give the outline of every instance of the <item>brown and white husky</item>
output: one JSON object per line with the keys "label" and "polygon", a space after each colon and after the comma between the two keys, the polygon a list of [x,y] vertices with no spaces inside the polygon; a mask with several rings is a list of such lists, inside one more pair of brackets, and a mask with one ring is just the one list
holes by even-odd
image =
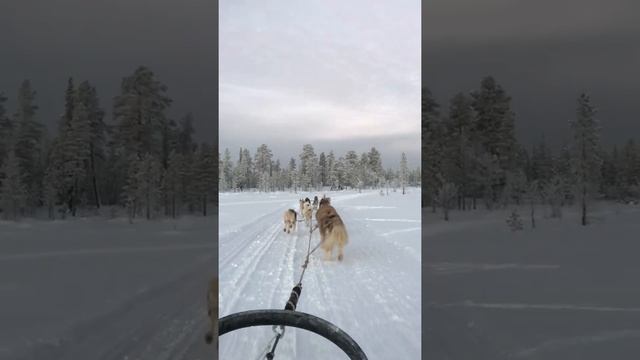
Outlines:
{"label": "brown and white husky", "polygon": [[291,233],[291,231],[295,231],[297,222],[297,215],[296,211],[292,209],[288,209],[288,210],[284,212],[283,216],[284,226],[284,232],[289,233]]}
{"label": "brown and white husky", "polygon": [[325,251],[325,260],[330,260],[333,255],[333,250],[337,245],[338,251],[338,260],[342,262],[344,255],[344,248],[348,242],[348,234],[344,223],[334,207],[330,206],[330,198],[323,197],[320,201],[318,210],[316,214],[317,224],[320,232],[321,242],[320,247]]}

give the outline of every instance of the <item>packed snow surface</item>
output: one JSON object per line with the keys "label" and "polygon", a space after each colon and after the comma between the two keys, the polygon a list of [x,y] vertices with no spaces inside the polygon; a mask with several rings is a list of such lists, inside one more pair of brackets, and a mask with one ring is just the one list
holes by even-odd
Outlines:
{"label": "packed snow surface", "polygon": [[[299,278],[309,241],[309,229],[301,221],[293,234],[283,232],[283,212],[290,208],[299,210],[298,199],[326,194],[346,225],[349,237],[343,261],[324,261],[321,248],[312,254],[303,282],[303,288],[297,310],[318,316],[340,327],[356,341],[371,360],[404,359],[421,359],[421,283],[420,190],[413,188],[404,196],[400,190],[383,195],[378,191],[301,192],[259,193],[225,193],[220,195],[219,239],[220,317],[241,311],[263,309],[283,309],[292,288]],[[311,332],[287,327],[284,338],[278,343],[276,359],[347,359],[346,355],[336,346],[327,340]],[[273,334],[271,327],[253,327],[232,332],[220,337],[220,359],[230,360],[262,359]],[[312,248],[320,241],[317,230],[311,237]]]}
{"label": "packed snow surface", "polygon": [[550,218],[549,209],[539,205],[536,210],[536,229],[532,228],[527,206],[519,210],[525,227],[524,231],[511,232],[505,221],[514,208],[492,211],[453,211],[449,222],[445,222],[440,212],[432,213],[431,209],[423,209],[424,279],[424,356],[430,359],[472,359],[476,360],[533,359],[555,360],[572,359],[594,360],[599,359],[636,360],[640,351],[640,263],[638,259],[640,248],[640,207],[602,202],[589,205],[589,226],[581,226],[579,209],[565,208],[563,219]]}
{"label": "packed snow surface", "polygon": [[0,360],[50,360],[83,359],[110,360],[132,359],[147,360],[212,360],[215,348],[205,345],[204,338],[207,324],[206,293],[209,278],[216,273],[215,217],[186,217],[176,220],[140,220],[130,225],[126,219],[109,219],[105,216],[49,221],[25,219],[18,222],[0,221]]}

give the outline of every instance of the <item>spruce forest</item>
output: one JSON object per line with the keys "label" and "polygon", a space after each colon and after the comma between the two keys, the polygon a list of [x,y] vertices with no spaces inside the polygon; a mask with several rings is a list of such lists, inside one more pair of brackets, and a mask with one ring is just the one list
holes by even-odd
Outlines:
{"label": "spruce forest", "polygon": [[601,142],[597,109],[588,94],[579,94],[575,104],[575,117],[568,120],[567,127],[569,135],[566,142],[557,149],[551,148],[542,137],[530,150],[517,141],[515,133],[516,117],[512,109],[511,98],[492,76],[481,80],[480,89],[467,93],[457,93],[446,107],[438,104],[429,90],[424,87],[422,99],[422,164],[424,185],[422,204],[435,212],[440,208],[445,220],[449,219],[450,210],[466,211],[482,206],[488,209],[504,208],[511,205],[531,207],[532,221],[535,205],[548,206],[552,217],[561,217],[563,207],[576,206],[580,207],[582,225],[588,224],[590,205],[597,200],[636,202],[640,197],[640,148],[633,139],[607,149]]}
{"label": "spruce forest", "polygon": [[408,186],[421,186],[421,172],[419,168],[410,169],[405,152],[398,157],[399,165],[397,170],[383,168],[381,153],[373,146],[369,152],[364,152],[359,155],[356,151],[351,150],[338,157],[331,151],[326,155],[324,151],[317,155],[312,144],[305,144],[297,159],[292,157],[286,164],[281,164],[279,159],[274,159],[273,152],[266,144],[262,144],[257,149],[253,158],[248,148],[241,148],[234,163],[230,150],[226,149],[220,157],[219,187],[221,191],[241,191],[252,189],[265,192],[278,191],[300,191],[321,190],[364,189],[401,188],[404,192]]}
{"label": "spruce forest", "polygon": [[0,215],[7,220],[42,216],[51,219],[97,214],[104,208],[110,209],[112,217],[126,214],[130,219],[141,218],[175,217],[185,214],[207,214],[209,205],[217,200],[217,152],[210,144],[194,142],[194,117],[188,114],[178,121],[169,118],[167,112],[173,101],[167,94],[167,88],[147,67],[139,67],[133,74],[124,78],[121,83],[120,93],[113,99],[112,120],[107,122],[96,88],[88,81],[77,83],[70,77],[64,95],[64,112],[57,120],[55,135],[49,134],[42,120],[52,115],[38,113],[37,93],[28,79],[24,81],[17,92],[16,107],[12,114],[6,107],[7,95],[0,92]]}

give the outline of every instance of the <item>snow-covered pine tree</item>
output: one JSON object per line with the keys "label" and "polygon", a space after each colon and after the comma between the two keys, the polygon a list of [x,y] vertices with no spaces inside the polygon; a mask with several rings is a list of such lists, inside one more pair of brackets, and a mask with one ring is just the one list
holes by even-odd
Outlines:
{"label": "snow-covered pine tree", "polygon": [[435,211],[436,203],[435,198],[437,190],[442,184],[439,182],[443,172],[441,167],[444,153],[442,148],[444,128],[440,118],[439,105],[435,100],[430,90],[426,87],[422,89],[422,170],[423,172],[422,176],[425,182],[425,190],[422,194],[422,206],[432,205],[433,211]]}
{"label": "snow-covered pine tree", "polygon": [[358,156],[356,152],[351,150],[345,154],[344,159],[344,172],[346,183],[349,187],[356,188],[359,182],[359,161]]}
{"label": "snow-covered pine tree", "polygon": [[385,183],[380,180],[384,175],[384,170],[382,166],[382,158],[380,152],[374,147],[372,147],[368,154],[369,165],[368,164],[372,177],[375,181],[372,185],[378,187],[383,187]]}
{"label": "snow-covered pine tree", "polygon": [[299,185],[298,181],[297,168],[296,162],[294,158],[291,158],[289,162],[288,171],[288,173],[290,177],[289,182],[291,187],[295,193],[297,193]]}
{"label": "snow-covered pine tree", "polygon": [[371,184],[371,172],[369,168],[370,164],[369,165],[368,153],[362,153],[360,157],[358,169],[359,175],[358,174],[359,182],[358,186],[359,192],[365,187],[369,187]]}
{"label": "snow-covered pine tree", "polygon": [[335,163],[335,170],[333,180],[335,181],[334,186],[335,190],[340,190],[344,188],[348,181],[347,178],[345,161],[344,157],[339,157]]}
{"label": "snow-covered pine tree", "polygon": [[320,176],[319,183],[320,187],[323,187],[327,185],[328,181],[328,173],[329,173],[326,156],[324,152],[320,152],[318,163],[319,167],[319,178]]}
{"label": "snow-covered pine tree", "polygon": [[86,129],[86,141],[88,145],[88,151],[87,158],[85,162],[86,172],[86,177],[88,181],[86,188],[87,196],[96,208],[100,208],[101,203],[99,181],[105,158],[106,131],[107,127],[104,121],[104,110],[100,107],[99,100],[96,89],[89,82],[85,81],[78,86],[77,93],[77,101],[84,106],[86,113],[86,124],[82,124]]}
{"label": "snow-covered pine tree", "polygon": [[336,160],[333,151],[330,151],[326,158],[327,176],[327,181],[326,185],[330,186],[330,189],[333,190],[338,188],[339,182],[337,170],[336,165]]}
{"label": "snow-covered pine tree", "polygon": [[401,156],[400,169],[400,185],[402,188],[402,195],[406,194],[406,189],[408,178],[408,166],[406,154],[403,152]]}
{"label": "snow-covered pine tree", "polygon": [[600,176],[601,163],[599,133],[599,126],[597,121],[594,116],[596,111],[588,95],[582,93],[578,99],[578,105],[575,119],[570,122],[571,129],[573,134],[572,151],[572,169],[576,180],[577,190],[577,196],[580,201],[581,213],[581,225],[587,225],[587,209],[589,198],[594,195]]}
{"label": "snow-covered pine tree", "polygon": [[464,93],[458,93],[452,98],[449,108],[449,116],[444,121],[445,132],[443,148],[443,171],[450,180],[457,186],[458,192],[458,208],[466,211],[466,205],[465,196],[468,196],[472,189],[472,172],[474,167],[473,150],[473,145],[471,141],[471,137],[473,126],[473,112],[471,100]]}
{"label": "snow-covered pine tree", "polygon": [[233,163],[231,159],[231,154],[228,148],[226,148],[224,153],[224,157],[222,161],[222,175],[224,179],[224,183],[228,186],[225,189],[221,189],[221,191],[226,191],[233,188]]}
{"label": "snow-covered pine tree", "polygon": [[300,186],[306,191],[310,190],[313,187],[317,187],[319,175],[318,162],[313,146],[310,144],[304,144],[302,152],[299,157],[300,158],[300,162],[298,170],[299,174],[299,178]]}
{"label": "snow-covered pine tree", "polygon": [[258,179],[258,187],[260,191],[266,192],[270,190],[271,179],[272,169],[272,159],[273,155],[271,151],[266,144],[262,144],[256,151],[255,157],[254,164],[255,173]]}
{"label": "snow-covered pine tree", "polygon": [[505,184],[506,170],[513,170],[517,143],[515,139],[514,122],[514,115],[511,109],[511,99],[503,88],[490,76],[482,79],[480,90],[472,92],[472,105],[476,115],[474,123],[473,142],[480,144],[483,150],[495,158],[501,171],[499,176],[494,183],[491,192],[491,202],[495,203]]}
{"label": "snow-covered pine tree", "polygon": [[87,188],[84,186],[89,174],[88,168],[91,153],[90,146],[90,130],[89,111],[85,105],[77,96],[73,109],[72,119],[69,127],[62,138],[63,154],[63,171],[65,192],[66,192],[68,208],[72,215],[76,216],[78,206],[80,205],[85,197]]}
{"label": "snow-covered pine tree", "polygon": [[165,112],[171,103],[171,99],[166,95],[167,87],[155,78],[155,74],[148,68],[141,66],[130,76],[124,78],[121,84],[121,94],[114,98],[114,118],[117,128],[116,136],[119,143],[123,148],[125,156],[132,154],[141,156],[148,153],[157,155],[161,154],[162,142],[161,136],[166,120]]}
{"label": "snow-covered pine tree", "polygon": [[43,125],[36,120],[35,115],[38,108],[34,103],[36,93],[32,88],[29,80],[24,80],[21,85],[18,92],[17,103],[17,110],[14,116],[16,129],[15,156],[19,159],[21,176],[26,190],[26,207],[28,211],[33,211],[39,204],[41,197],[41,189],[43,173],[41,164],[42,144],[44,129]]}

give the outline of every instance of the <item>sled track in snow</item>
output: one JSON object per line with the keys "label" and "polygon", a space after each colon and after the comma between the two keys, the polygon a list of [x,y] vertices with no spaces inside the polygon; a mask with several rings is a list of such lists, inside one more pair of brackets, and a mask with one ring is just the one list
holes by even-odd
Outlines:
{"label": "sled track in snow", "polygon": [[[421,299],[413,290],[414,286],[405,279],[407,272],[419,270],[421,266],[413,264],[414,256],[409,256],[406,243],[393,241],[378,230],[381,226],[359,219],[360,212],[344,205],[368,193],[331,196],[347,225],[350,241],[345,250],[345,260],[340,262],[335,259],[328,262],[323,261],[323,251],[319,248],[311,257],[303,283],[302,293],[297,309],[312,314],[329,321],[349,333],[371,359],[393,357],[412,359],[420,348],[415,319],[419,317],[420,306],[415,304]],[[309,240],[309,228],[302,222],[298,222],[296,230],[290,234],[283,233],[282,212],[289,207],[297,208],[297,202],[285,202],[273,206],[273,210],[240,227],[237,231],[226,233],[220,237],[220,316],[255,309],[282,309],[300,275]],[[277,356],[283,359],[308,358],[341,358],[339,348],[331,349],[325,340],[290,328],[278,346]],[[270,327],[263,326],[241,333],[222,336],[219,356],[223,359],[255,359],[274,336]],[[318,231],[312,234],[311,245],[312,249],[320,241]],[[406,259],[411,261],[409,266],[396,266]],[[384,345],[391,339],[395,342],[393,348]]]}

